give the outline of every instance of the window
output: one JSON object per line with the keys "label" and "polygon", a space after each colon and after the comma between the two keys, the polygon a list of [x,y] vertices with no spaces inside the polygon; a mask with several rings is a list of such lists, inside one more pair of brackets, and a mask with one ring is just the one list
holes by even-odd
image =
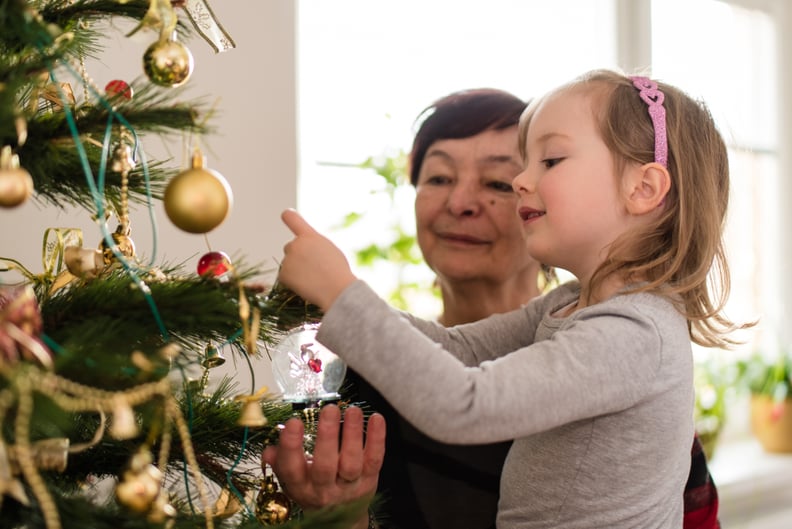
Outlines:
{"label": "window", "polygon": [[[689,93],[706,101],[729,147],[732,185],[726,240],[732,276],[732,292],[728,308],[729,317],[742,321],[754,319],[758,314],[775,313],[780,302],[772,277],[778,277],[777,264],[780,258],[773,241],[779,240],[776,200],[778,185],[778,133],[775,120],[778,115],[776,65],[776,27],[770,15],[716,0],[673,0],[652,3],[652,70],[654,75],[685,88]],[[758,330],[750,334],[751,342],[741,349],[743,354],[764,344],[769,348],[778,335],[764,320]],[[686,10],[686,17],[678,15]]]}
{"label": "window", "polygon": [[[420,112],[436,99],[456,90],[488,86],[502,88],[526,100],[591,68],[616,66],[615,2],[611,1],[569,0],[546,2],[515,0],[495,0],[484,2],[401,0],[347,0],[298,3],[298,100],[300,160],[299,207],[309,219],[349,253],[380,236],[392,220],[387,197],[372,195],[372,186],[379,183],[371,174],[348,167],[373,156],[410,150],[414,121]],[[396,277],[379,269],[356,271],[382,293],[388,290]],[[346,213],[367,211],[367,223],[354,229],[334,230]],[[412,189],[405,189],[396,206],[405,223],[412,223]],[[425,268],[422,275],[432,276]]]}
{"label": "window", "polygon": [[[762,325],[745,338],[751,340],[736,353],[743,356],[759,348],[773,349],[785,334],[785,306],[792,289],[782,265],[790,250],[780,231],[787,215],[779,198],[788,186],[782,179],[783,169],[792,159],[781,147],[783,138],[792,138],[779,88],[792,71],[780,58],[791,43],[782,24],[792,23],[784,0],[612,0],[607,2],[584,0],[492,0],[488,2],[327,0],[300,3],[298,17],[300,169],[299,206],[320,229],[328,232],[347,212],[368,210],[384,214],[388,204],[371,202],[371,187],[378,180],[348,167],[378,154],[410,149],[413,120],[432,100],[464,87],[494,86],[528,99],[588,69],[602,67],[651,68],[651,75],[679,86],[706,101],[729,147],[731,167],[731,201],[725,236],[732,277],[732,292],[726,314],[737,322],[762,316]],[[779,483],[788,483],[788,468],[768,459],[755,444],[731,443],[732,460],[716,459],[724,522],[753,520],[763,510],[773,515],[782,503],[774,499],[755,505],[755,513],[740,513],[740,499],[754,503],[759,489],[750,488],[761,480],[754,468],[778,467]],[[335,231],[332,238],[350,253],[364,240],[373,240],[388,221],[373,215],[363,231]],[[738,425],[732,439],[748,433],[747,410],[730,409],[729,426]],[[398,208],[409,222],[412,218],[411,195],[400,197]],[[382,285],[384,274],[359,272],[369,282]]]}
{"label": "window", "polygon": [[[618,49],[618,34],[631,36],[623,46],[651,50],[651,74],[683,87],[708,103],[730,147],[733,195],[726,237],[734,285],[728,315],[737,320],[754,318],[759,313],[779,314],[780,301],[774,278],[779,277],[778,208],[774,205],[778,187],[777,76],[777,31],[771,14],[718,0],[673,0],[651,3],[651,32],[634,31],[635,20],[617,23],[617,9],[643,4],[578,0],[551,2],[511,0],[463,3],[447,0],[428,2],[417,0],[299,2],[298,13],[298,101],[300,161],[299,206],[320,229],[333,232],[333,238],[350,254],[363,242],[382,237],[382,227],[390,223],[388,197],[371,195],[378,181],[364,171],[349,168],[367,158],[409,149],[414,118],[435,99],[460,88],[495,85],[527,99],[588,69],[617,66],[617,57],[629,55]],[[369,211],[365,228],[333,231],[347,213]],[[752,345],[774,341],[778,322],[765,322],[752,339]],[[412,221],[412,196],[407,189],[396,202],[405,223]],[[361,275],[384,288],[389,276],[360,270]]]}

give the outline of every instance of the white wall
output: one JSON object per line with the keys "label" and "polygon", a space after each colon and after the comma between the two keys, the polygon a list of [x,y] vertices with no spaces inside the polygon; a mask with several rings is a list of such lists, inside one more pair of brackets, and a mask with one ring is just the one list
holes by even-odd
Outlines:
{"label": "white wall", "polygon": [[[297,149],[296,145],[294,0],[241,0],[222,2],[215,0],[210,4],[221,23],[236,42],[236,49],[218,54],[198,36],[185,43],[195,56],[195,70],[188,84],[188,96],[204,96],[217,104],[219,133],[204,140],[207,166],[220,172],[231,184],[235,205],[226,221],[208,235],[211,248],[242,257],[247,264],[260,264],[267,269],[274,269],[288,235],[278,219],[281,209],[296,206]],[[86,247],[94,247],[100,241],[100,233],[87,212],[79,210],[60,211],[31,200],[16,209],[0,209],[0,256],[17,259],[34,273],[42,272],[41,251],[43,233],[49,227],[77,227],[83,230]],[[123,29],[112,29],[100,62],[89,62],[86,68],[100,90],[112,79],[131,80],[142,75],[142,56],[147,47],[156,40],[156,33],[143,31],[130,38],[125,38]],[[204,237],[183,232],[174,227],[158,204],[158,262],[186,262],[193,271],[198,257],[208,250]],[[147,211],[138,206],[132,214],[132,237],[140,255],[152,255],[152,233]],[[173,156],[176,164],[189,164],[182,156],[182,138],[170,138],[166,147],[158,138],[143,139],[149,157]],[[75,93],[82,93],[78,80],[64,79],[72,83]],[[0,275],[0,281],[9,281],[8,275]],[[110,230],[114,229],[117,222],[111,221]]]}
{"label": "white wall", "polygon": [[[234,206],[227,220],[207,236],[212,249],[224,251],[250,265],[260,264],[263,270],[275,270],[289,235],[278,217],[283,208],[296,206],[297,150],[296,142],[295,7],[293,0],[240,0],[225,2],[214,0],[210,5],[223,26],[236,42],[236,49],[218,54],[198,36],[185,42],[195,57],[195,70],[187,86],[189,96],[207,96],[208,101],[216,103],[218,133],[205,139],[203,145],[208,167],[218,171],[227,179],[233,190]],[[41,251],[44,232],[49,227],[82,228],[86,247],[96,247],[101,239],[101,233],[86,211],[71,209],[65,212],[30,200],[16,209],[0,209],[0,256],[16,259],[33,273],[43,272]],[[111,29],[100,61],[87,63],[87,72],[100,90],[112,79],[131,80],[143,75],[142,56],[147,47],[157,39],[152,31],[140,32],[131,38],[125,38],[126,27]],[[198,259],[208,249],[204,236],[184,233],[172,225],[161,206],[157,203],[158,263],[186,263],[188,270],[194,270]],[[133,239],[139,255],[149,258],[153,252],[151,227],[146,209],[138,207],[131,214]],[[173,157],[176,163],[186,165],[190,160],[183,157],[183,139],[177,135],[164,144],[159,138],[143,139],[148,158]],[[221,369],[213,370],[211,380],[217,382],[221,372],[237,370],[240,391],[248,389],[248,367],[229,361]],[[275,390],[267,360],[254,361],[257,388],[266,385]],[[77,80],[63,79],[72,83],[75,93],[83,91]],[[15,276],[1,274],[0,282],[9,283]],[[270,282],[275,276],[271,272],[261,278]],[[110,230],[117,225],[113,219]]]}

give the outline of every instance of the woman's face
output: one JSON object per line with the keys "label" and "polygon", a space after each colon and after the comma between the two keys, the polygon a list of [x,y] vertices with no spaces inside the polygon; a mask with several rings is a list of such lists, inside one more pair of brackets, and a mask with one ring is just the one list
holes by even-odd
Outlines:
{"label": "woman's face", "polygon": [[477,280],[506,281],[533,264],[524,243],[516,210],[517,197],[512,188],[512,180],[521,170],[516,126],[502,130],[488,130],[468,138],[438,140],[428,149],[419,172],[416,190],[415,211],[418,242],[427,264],[442,279],[454,281]]}

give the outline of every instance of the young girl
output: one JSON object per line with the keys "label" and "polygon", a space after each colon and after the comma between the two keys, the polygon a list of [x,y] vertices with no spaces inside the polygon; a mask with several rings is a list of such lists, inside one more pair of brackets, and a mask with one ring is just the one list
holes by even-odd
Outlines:
{"label": "young girl", "polygon": [[[520,145],[525,169],[513,181],[527,247],[536,260],[571,271],[578,278],[515,311],[449,329],[393,310],[353,275],[342,253],[293,211],[284,212],[283,219],[296,236],[286,247],[279,280],[326,312],[317,338],[365,377],[416,427],[438,440],[466,444],[515,439],[503,469],[497,526],[501,529],[537,527],[682,528],[682,491],[688,475],[693,424],[692,341],[707,346],[728,346],[731,323],[720,314],[729,287],[721,235],[729,193],[727,150],[706,108],[670,85],[596,70],[532,102],[521,120]],[[720,292],[710,292],[707,279],[723,279]]]}

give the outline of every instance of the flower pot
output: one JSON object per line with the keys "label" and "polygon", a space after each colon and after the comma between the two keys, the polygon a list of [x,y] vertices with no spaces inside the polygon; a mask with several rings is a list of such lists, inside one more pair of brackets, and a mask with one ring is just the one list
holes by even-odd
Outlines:
{"label": "flower pot", "polygon": [[714,456],[715,451],[722,428],[715,430],[704,432],[698,432],[698,436],[702,446],[702,450],[703,450],[707,460],[712,460]]}
{"label": "flower pot", "polygon": [[751,394],[751,426],[754,434],[764,449],[769,452],[777,452],[792,453],[792,397],[776,403],[770,396],[758,394]]}

